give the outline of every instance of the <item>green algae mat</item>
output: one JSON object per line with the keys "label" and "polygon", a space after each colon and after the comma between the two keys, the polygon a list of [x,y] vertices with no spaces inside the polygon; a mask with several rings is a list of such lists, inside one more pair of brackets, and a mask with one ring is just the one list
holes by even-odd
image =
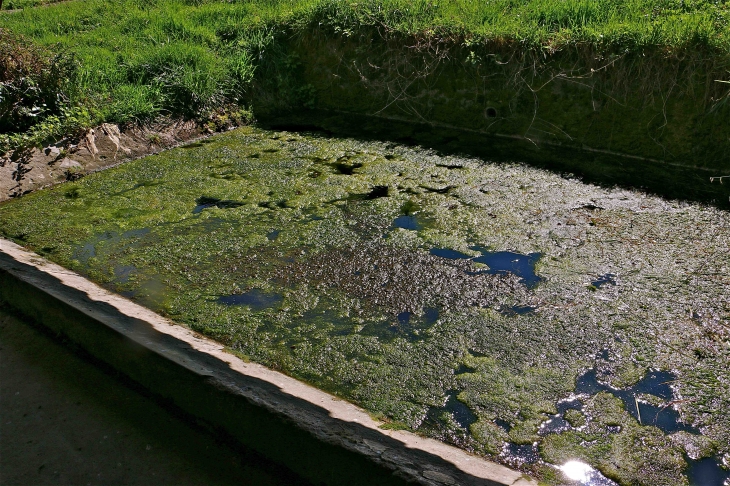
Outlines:
{"label": "green algae mat", "polygon": [[390,428],[408,428],[529,472],[551,484],[723,484],[730,454],[730,214],[711,207],[661,199],[622,189],[604,189],[519,164],[497,164],[386,143],[244,128],[198,143],[136,161],[0,205],[0,233],[39,253],[224,344],[237,355],[284,372],[363,406]]}

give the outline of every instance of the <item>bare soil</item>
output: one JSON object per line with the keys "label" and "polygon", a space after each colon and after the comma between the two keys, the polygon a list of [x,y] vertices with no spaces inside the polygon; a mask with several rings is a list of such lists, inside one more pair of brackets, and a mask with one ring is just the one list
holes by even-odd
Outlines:
{"label": "bare soil", "polygon": [[144,127],[121,128],[113,124],[105,124],[89,130],[77,139],[65,139],[45,147],[23,151],[10,152],[0,157],[0,201],[20,196],[36,190],[70,180],[75,180],[87,174],[189,142],[204,135],[205,131],[192,121],[167,121]]}

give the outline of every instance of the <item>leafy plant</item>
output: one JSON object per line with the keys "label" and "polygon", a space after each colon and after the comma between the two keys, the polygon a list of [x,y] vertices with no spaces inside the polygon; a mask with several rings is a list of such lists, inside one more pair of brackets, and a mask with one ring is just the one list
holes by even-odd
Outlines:
{"label": "leafy plant", "polygon": [[68,103],[67,89],[74,79],[78,65],[74,55],[66,50],[61,49],[54,53],[51,49],[38,46],[22,36],[12,34],[6,30],[0,30],[0,133],[15,131],[19,132],[27,130],[49,116],[60,115],[64,105]]}

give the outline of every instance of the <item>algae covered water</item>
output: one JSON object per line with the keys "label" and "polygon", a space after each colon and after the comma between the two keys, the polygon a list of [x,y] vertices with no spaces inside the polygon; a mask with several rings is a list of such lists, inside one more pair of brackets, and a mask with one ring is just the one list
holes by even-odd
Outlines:
{"label": "algae covered water", "polygon": [[727,476],[720,463],[730,461],[730,214],[716,209],[657,198],[621,189],[605,189],[518,164],[496,164],[391,144],[244,128],[217,137],[202,145],[169,151],[0,205],[0,229],[3,235],[221,342],[239,356],[278,369],[359,404],[393,428],[406,427],[529,471],[549,483],[602,484],[688,484],[701,473],[722,482]]}

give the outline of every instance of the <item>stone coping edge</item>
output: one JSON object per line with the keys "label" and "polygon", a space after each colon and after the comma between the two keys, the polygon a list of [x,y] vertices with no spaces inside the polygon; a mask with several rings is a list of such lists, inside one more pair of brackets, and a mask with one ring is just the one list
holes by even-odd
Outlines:
{"label": "stone coping edge", "polygon": [[180,409],[208,426],[220,431],[316,484],[381,485],[411,483],[429,485],[503,485],[518,486],[537,485],[536,481],[518,472],[475,456],[455,447],[402,430],[385,430],[361,408],[295,379],[257,364],[246,362],[225,351],[223,346],[122,297],[104,289],[75,273],[50,262],[12,242],[0,238],[0,299],[19,312],[60,335],[164,401]]}

